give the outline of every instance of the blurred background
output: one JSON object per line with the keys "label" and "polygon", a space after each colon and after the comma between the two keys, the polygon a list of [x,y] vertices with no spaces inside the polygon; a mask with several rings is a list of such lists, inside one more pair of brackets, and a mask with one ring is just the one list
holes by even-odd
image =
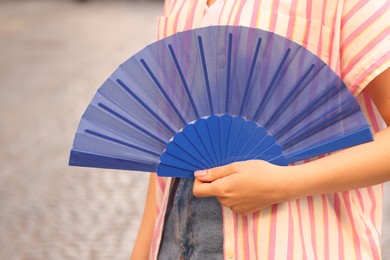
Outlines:
{"label": "blurred background", "polygon": [[[156,39],[157,17],[162,13],[162,1],[98,0],[70,1],[50,0],[0,0],[0,197],[0,260],[85,259],[129,259],[143,210],[148,178],[148,174],[121,171],[68,167],[67,162],[73,139],[80,117],[99,86],[123,61]],[[390,188],[386,187],[385,196],[383,258],[390,259]]]}
{"label": "blurred background", "polygon": [[162,11],[162,2],[152,1],[133,1],[93,0],[80,2],[70,0],[0,1],[0,196],[0,260],[8,260],[117,259],[129,259],[142,214],[147,186],[148,174],[110,170],[71,167],[67,166],[69,153],[80,117],[99,86],[126,59],[157,38],[157,17]]}

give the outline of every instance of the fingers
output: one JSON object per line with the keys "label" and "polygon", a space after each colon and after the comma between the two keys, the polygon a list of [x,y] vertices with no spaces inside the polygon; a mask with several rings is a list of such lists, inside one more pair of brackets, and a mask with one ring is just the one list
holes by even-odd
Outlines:
{"label": "fingers", "polygon": [[237,163],[233,163],[228,165],[217,167],[205,170],[197,171],[193,174],[196,176],[193,189],[193,193],[195,197],[210,197],[212,196],[217,197],[221,197],[223,192],[223,187],[221,187],[222,183],[219,180],[223,178],[237,172]]}
{"label": "fingers", "polygon": [[194,196],[198,198],[209,197],[216,197],[221,204],[222,205],[229,208],[234,212],[244,215],[250,215],[253,211],[235,199],[228,195],[224,189],[221,185],[224,181],[217,181],[210,183],[204,183],[195,178],[193,190]]}
{"label": "fingers", "polygon": [[193,195],[196,197],[206,197],[217,196],[217,188],[215,184],[211,182],[212,183],[204,182],[199,181],[201,180],[195,179],[193,189]]}
{"label": "fingers", "polygon": [[197,171],[194,174],[197,179],[203,182],[211,182],[216,180],[227,176],[237,172],[237,164],[239,163],[233,163],[231,164],[230,164],[205,170]]}

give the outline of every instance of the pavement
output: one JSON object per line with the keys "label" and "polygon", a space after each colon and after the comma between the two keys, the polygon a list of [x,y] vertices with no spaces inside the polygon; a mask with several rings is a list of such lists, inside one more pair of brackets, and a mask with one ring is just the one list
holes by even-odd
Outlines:
{"label": "pavement", "polygon": [[71,167],[67,166],[69,153],[80,118],[97,89],[118,65],[139,50],[156,39],[157,16],[162,12],[161,2],[93,1],[82,3],[74,1],[13,1],[0,3],[0,166],[0,260],[87,259],[129,259],[135,237],[137,233],[144,205],[148,174],[131,172]]}
{"label": "pavement", "polygon": [[[74,1],[0,1],[0,166],[0,260],[85,259],[129,259],[143,210],[148,177],[146,173],[71,167],[67,166],[68,158],[75,132],[81,115],[98,88],[117,66],[129,57],[156,39],[157,16],[161,14],[162,2],[137,1],[89,1],[81,3]],[[390,201],[385,201],[383,249],[383,259],[390,259]],[[390,198],[390,188],[387,186],[385,198]]]}

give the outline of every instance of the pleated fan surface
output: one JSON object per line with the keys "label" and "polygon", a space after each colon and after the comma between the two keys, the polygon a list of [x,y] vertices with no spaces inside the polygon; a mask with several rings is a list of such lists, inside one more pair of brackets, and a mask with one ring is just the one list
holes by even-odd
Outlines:
{"label": "pleated fan surface", "polygon": [[239,26],[211,26],[178,33],[149,45],[120,65],[98,90],[82,117],[76,134],[70,157],[70,165],[155,172],[162,176],[192,177],[195,170],[211,168],[237,161],[258,159],[284,165],[373,140],[370,128],[356,100],[339,77],[319,58],[303,47],[287,39],[267,31]]}

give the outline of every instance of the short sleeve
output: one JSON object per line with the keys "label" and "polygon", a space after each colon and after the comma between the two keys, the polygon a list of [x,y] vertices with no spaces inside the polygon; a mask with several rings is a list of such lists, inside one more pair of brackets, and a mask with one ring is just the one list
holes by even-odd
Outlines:
{"label": "short sleeve", "polygon": [[163,198],[164,194],[166,191],[167,185],[169,178],[165,177],[161,177],[156,175],[156,204],[158,212],[162,207]]}
{"label": "short sleeve", "polygon": [[354,95],[357,96],[365,87],[372,80],[378,75],[389,67],[390,63],[390,0],[377,0],[373,1],[367,0],[345,0],[343,5],[341,22],[340,27],[340,61],[341,77]]}

